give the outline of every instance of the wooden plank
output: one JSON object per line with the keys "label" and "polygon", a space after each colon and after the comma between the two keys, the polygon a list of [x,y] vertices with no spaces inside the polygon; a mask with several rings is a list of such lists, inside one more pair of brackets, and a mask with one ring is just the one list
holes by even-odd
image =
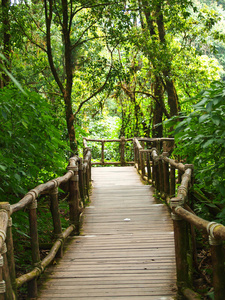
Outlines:
{"label": "wooden plank", "polygon": [[166,206],[155,202],[152,187],[142,184],[138,175],[133,167],[110,167],[108,168],[92,168],[93,184],[93,189],[90,206],[85,209],[84,222],[81,235],[77,237],[71,237],[64,257],[53,266],[49,268],[47,273],[48,281],[41,280],[42,286],[38,300],[53,299],[82,299],[108,299],[125,300],[130,299],[171,300],[176,295],[175,282],[176,284],[175,271],[174,244],[172,223]]}

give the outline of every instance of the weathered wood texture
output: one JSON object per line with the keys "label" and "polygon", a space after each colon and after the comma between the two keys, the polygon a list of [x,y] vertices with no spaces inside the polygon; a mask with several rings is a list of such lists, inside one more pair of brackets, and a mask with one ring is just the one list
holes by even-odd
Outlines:
{"label": "weathered wood texture", "polygon": [[153,191],[151,187],[141,183],[138,175],[133,167],[113,167],[109,168],[92,168],[93,188],[90,206],[85,208],[83,229],[80,236],[71,238],[71,242],[64,256],[55,266],[50,268],[48,272],[48,280],[44,282],[40,292],[39,300],[52,299],[99,299],[134,300],[138,299],[165,300],[173,299],[176,294],[175,261],[172,222],[166,207],[156,203],[152,195]]}

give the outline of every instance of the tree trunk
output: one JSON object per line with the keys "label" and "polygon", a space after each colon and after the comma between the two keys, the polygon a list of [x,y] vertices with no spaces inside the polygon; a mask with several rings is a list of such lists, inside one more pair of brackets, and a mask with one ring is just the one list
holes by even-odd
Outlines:
{"label": "tree trunk", "polygon": [[[165,50],[166,53],[169,53],[169,49],[167,47],[165,38],[166,34],[164,24],[162,5],[160,1],[156,2],[152,9],[153,11],[150,9],[148,1],[142,0],[143,11],[146,18],[147,26],[150,36],[153,42],[153,45],[159,43],[161,44],[161,48]],[[158,74],[162,71],[163,77],[161,80],[164,80],[165,84],[166,91],[168,96],[168,103],[170,110],[170,116],[177,115],[179,110],[178,97],[174,83],[173,79],[171,77],[171,66],[169,58],[165,65],[162,64],[161,70],[158,69],[157,60],[153,53],[149,54],[149,58],[154,68]],[[157,26],[157,31],[156,28],[156,24]]]}
{"label": "tree trunk", "polygon": [[[163,66],[163,70],[162,70],[166,84],[166,89],[168,96],[168,104],[170,108],[170,116],[173,116],[178,114],[179,108],[178,101],[178,97],[174,83],[173,79],[171,77],[171,66],[170,61],[167,61],[165,66]],[[165,36],[166,35],[164,26],[164,22],[162,9],[161,4],[159,1],[156,6],[156,19],[158,30],[159,38],[160,42],[164,49],[167,49],[168,52]]]}
{"label": "tree trunk", "polygon": [[73,155],[77,154],[77,144],[75,134],[75,130],[74,123],[75,125],[75,120],[73,112],[72,107],[71,95],[66,96],[65,94],[64,98],[66,109],[66,115],[67,129],[69,140],[71,152],[72,152],[71,155]]}
{"label": "tree trunk", "polygon": [[[156,76],[156,80],[154,84],[154,95],[156,100],[153,112],[153,120],[152,133],[152,137],[158,137],[158,138],[163,136],[163,127],[162,123],[163,113],[163,91],[162,84],[160,78]],[[159,124],[161,125],[156,125]]]}
{"label": "tree trunk", "polygon": [[[7,60],[7,62],[3,62],[3,64],[8,71],[10,71],[10,54],[11,50],[10,39],[10,26],[9,13],[10,1],[8,0],[2,0],[2,10],[3,36],[3,54],[4,56]],[[2,76],[1,83],[1,87],[3,87],[7,85],[10,81],[10,80],[9,76],[5,73],[3,73]]]}
{"label": "tree trunk", "polygon": [[67,0],[62,0],[62,13],[63,15],[62,30],[64,45],[64,51],[65,73],[65,85],[60,78],[54,64],[52,52],[51,39],[51,25],[53,10],[53,0],[45,0],[45,9],[46,29],[47,51],[48,59],[51,70],[55,80],[58,85],[61,92],[63,96],[65,106],[65,110],[67,127],[68,136],[71,150],[72,154],[73,155],[77,153],[77,145],[75,135],[75,126],[74,128],[75,119],[72,107],[72,97],[71,99],[72,91],[72,69],[73,71],[71,59],[72,55],[70,35],[70,28],[69,23],[70,23],[68,15],[68,5]]}

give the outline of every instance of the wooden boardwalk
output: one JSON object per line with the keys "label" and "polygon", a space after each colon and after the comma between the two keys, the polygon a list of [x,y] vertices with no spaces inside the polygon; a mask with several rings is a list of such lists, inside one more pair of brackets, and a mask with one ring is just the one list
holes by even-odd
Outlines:
{"label": "wooden boardwalk", "polygon": [[153,197],[153,189],[149,186],[142,184],[139,176],[133,167],[102,167],[92,169],[93,189],[90,206],[85,209],[84,223],[82,232],[80,236],[71,238],[71,242],[64,256],[56,266],[50,268],[48,272],[49,279],[43,284],[38,300],[53,299],[79,299],[83,300],[90,299],[140,300],[148,299],[153,300],[164,300],[175,299],[176,292],[175,287],[175,259],[172,222],[167,209],[164,205],[156,203]]}

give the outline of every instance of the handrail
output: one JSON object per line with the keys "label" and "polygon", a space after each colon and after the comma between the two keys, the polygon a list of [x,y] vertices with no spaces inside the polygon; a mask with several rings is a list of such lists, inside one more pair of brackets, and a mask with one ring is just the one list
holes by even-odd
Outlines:
{"label": "handrail", "polygon": [[[119,139],[92,139],[83,137],[83,144],[84,148],[86,148],[91,149],[87,147],[87,142],[94,142],[101,143],[101,160],[97,162],[92,162],[92,165],[119,165],[123,166],[128,165],[132,165],[135,163],[132,161],[126,161],[125,156],[125,144],[130,141],[133,141],[133,138],[128,138],[122,137]],[[115,162],[111,161],[105,161],[105,157],[104,153],[105,147],[105,143],[111,143],[113,142],[119,142],[120,144],[120,161]]]}
{"label": "handrail", "polygon": [[[124,146],[127,141],[133,141],[134,157],[134,164],[141,176],[155,187],[157,193],[169,203],[174,229],[178,293],[189,299],[197,299],[198,295],[191,289],[188,253],[195,244],[194,227],[208,234],[213,266],[213,283],[215,294],[215,300],[224,300],[225,288],[225,277],[223,247],[222,243],[225,239],[225,227],[219,223],[207,221],[195,215],[188,205],[190,190],[193,184],[193,165],[182,163],[168,157],[174,145],[174,138],[142,138],[106,140],[97,140],[83,138],[84,150],[83,159],[76,156],[70,158],[65,175],[40,185],[31,190],[16,204],[11,205],[7,202],[0,202],[0,299],[16,299],[17,289],[27,282],[29,297],[34,299],[37,295],[37,279],[44,270],[52,261],[56,257],[62,257],[65,240],[69,235],[79,233],[80,227],[80,216],[89,197],[89,190],[91,179],[91,152],[87,142],[101,142],[103,146],[102,162],[104,166],[104,142],[121,142],[121,165],[129,164],[125,161],[124,152]],[[13,248],[12,227],[12,220],[11,216],[24,208],[28,209],[30,224],[30,233],[32,257],[33,270],[16,278]],[[38,203],[37,198],[42,194],[48,194],[50,198],[55,241],[49,253],[44,259],[40,260],[37,218],[36,212]],[[62,231],[58,205],[58,187],[65,183],[68,185],[69,195],[68,203],[70,224],[68,228]],[[187,235],[188,230],[192,235],[192,246]],[[196,260],[195,249],[193,249],[193,260]]]}
{"label": "handrail", "polygon": [[[163,198],[169,201],[174,227],[175,250],[176,258],[177,281],[178,293],[186,297],[186,299],[199,299],[196,293],[191,290],[190,273],[189,263],[188,254],[195,243],[194,227],[205,232],[208,235],[212,258],[213,274],[214,300],[223,300],[225,293],[225,280],[224,255],[222,241],[225,241],[225,226],[216,222],[210,222],[195,215],[189,207],[188,204],[190,190],[193,184],[193,165],[178,162],[168,157],[169,153],[164,148],[161,154],[159,144],[155,147],[150,147],[150,149],[144,149],[140,143],[141,139],[134,139],[135,159],[135,165],[138,171],[141,175],[143,179],[151,183],[155,188],[157,193]],[[192,245],[190,245],[187,233],[188,229],[192,237]],[[196,261],[196,249],[193,249],[193,260]],[[177,183],[179,186],[177,189]]]}
{"label": "handrail", "polygon": [[[80,229],[80,218],[84,207],[89,196],[89,192],[91,177],[91,154],[90,149],[85,149],[84,159],[75,156],[70,158],[67,168],[67,173],[63,176],[39,185],[27,193],[20,201],[15,204],[11,205],[7,202],[0,202],[0,300],[5,299],[16,299],[17,295],[17,289],[26,283],[28,284],[28,294],[29,298],[33,298],[37,297],[37,279],[47,266],[52,262],[54,258],[63,256],[63,246],[66,240],[70,235],[78,234]],[[30,235],[33,270],[16,278],[13,244],[12,229],[12,220],[11,216],[15,213],[26,208],[28,209],[30,229]],[[51,249],[44,259],[40,260],[40,254],[37,217],[38,197],[42,194],[46,194],[50,196],[51,210],[55,240]],[[63,232],[62,229],[59,211],[58,188],[65,183],[68,185],[68,201],[70,225]]]}

